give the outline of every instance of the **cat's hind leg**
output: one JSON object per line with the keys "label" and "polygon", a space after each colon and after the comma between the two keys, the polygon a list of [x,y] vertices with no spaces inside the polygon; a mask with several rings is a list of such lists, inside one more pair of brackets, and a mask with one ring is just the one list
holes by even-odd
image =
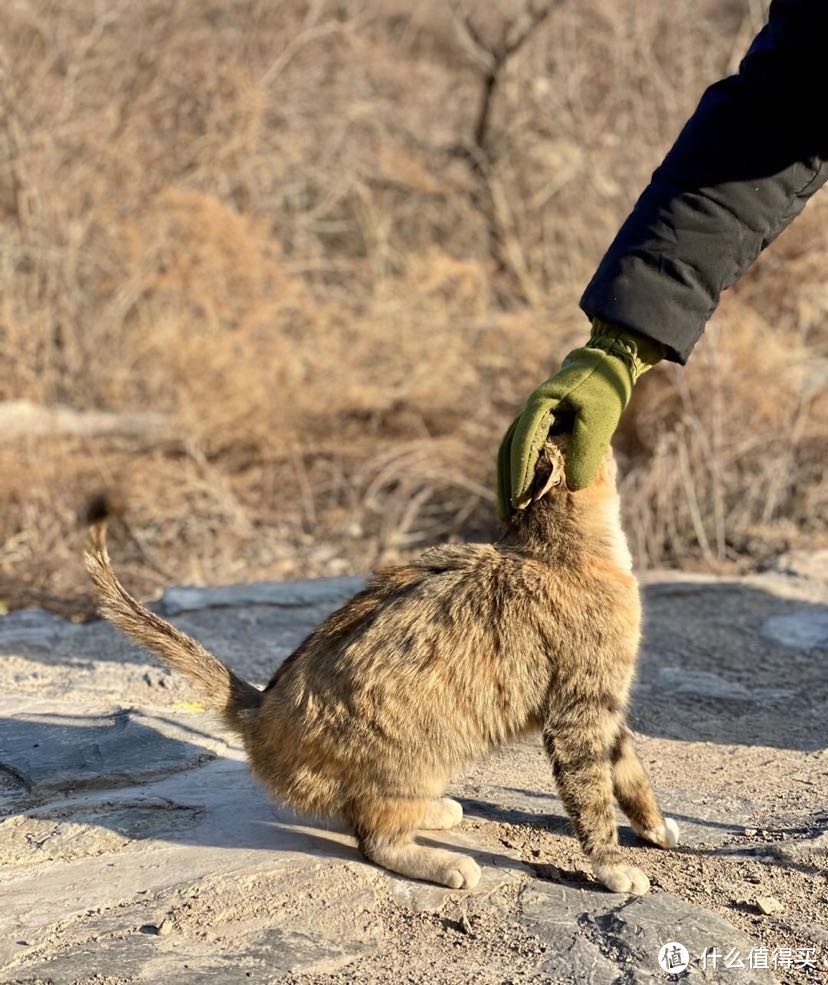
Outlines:
{"label": "cat's hind leg", "polygon": [[623,725],[618,733],[611,755],[614,793],[619,805],[629,819],[633,829],[643,840],[664,848],[675,847],[679,841],[679,831],[677,823],[671,818],[665,819],[658,805],[651,782],[635,750],[632,735],[627,726]]}
{"label": "cat's hind leg", "polygon": [[424,827],[435,802],[426,800],[388,800],[354,806],[347,813],[347,818],[354,826],[360,850],[368,859],[389,870],[407,877],[429,881],[455,889],[473,889],[479,882],[481,874],[479,866],[472,858],[462,854],[418,844],[414,840],[416,829]]}
{"label": "cat's hind leg", "polygon": [[425,815],[420,826],[423,830],[445,830],[455,827],[463,820],[463,810],[461,804],[452,798],[444,797],[428,803]]}
{"label": "cat's hind leg", "polygon": [[637,867],[626,863],[619,848],[614,808],[611,757],[613,741],[618,729],[618,716],[603,705],[570,704],[565,712],[549,716],[544,728],[544,743],[552,763],[559,793],[584,851],[590,861],[597,879],[613,892],[641,895],[648,891],[650,884],[646,874]]}

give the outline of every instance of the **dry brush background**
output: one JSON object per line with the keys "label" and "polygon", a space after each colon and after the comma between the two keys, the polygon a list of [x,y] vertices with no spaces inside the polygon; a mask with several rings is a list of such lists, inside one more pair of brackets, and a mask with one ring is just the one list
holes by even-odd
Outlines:
{"label": "dry brush background", "polygon": [[[493,534],[493,460],[500,435],[527,394],[587,332],[576,301],[602,253],[705,86],[733,68],[766,14],[757,0],[514,0],[418,0],[6,0],[0,31],[0,597],[4,605],[43,604],[72,614],[88,608],[78,516],[90,492],[118,488],[127,500],[126,520],[113,533],[113,551],[129,585],[146,597],[168,582],[216,583],[362,570],[447,538]],[[826,420],[828,416],[828,201],[822,192],[725,300],[687,368],[661,367],[644,378],[619,434],[627,526],[638,565],[735,570],[758,566],[785,549],[826,543]]]}

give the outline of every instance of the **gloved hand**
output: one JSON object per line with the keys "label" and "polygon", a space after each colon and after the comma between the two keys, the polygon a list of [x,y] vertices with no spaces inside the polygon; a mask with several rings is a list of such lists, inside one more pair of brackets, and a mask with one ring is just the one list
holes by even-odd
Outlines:
{"label": "gloved hand", "polygon": [[513,510],[527,507],[539,452],[552,428],[557,433],[572,433],[565,464],[567,485],[573,491],[583,489],[593,480],[638,377],[665,356],[664,345],[638,333],[606,324],[595,319],[588,345],[574,350],[564,359],[561,369],[532,393],[523,412],[506,432],[498,453],[497,506],[499,518],[506,523]]}

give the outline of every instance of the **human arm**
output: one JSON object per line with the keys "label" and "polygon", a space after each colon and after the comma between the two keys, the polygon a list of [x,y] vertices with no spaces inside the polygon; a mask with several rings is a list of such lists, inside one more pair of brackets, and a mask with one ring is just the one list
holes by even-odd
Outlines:
{"label": "human arm", "polygon": [[[735,75],[710,86],[613,241],[581,299],[581,307],[590,318],[636,340],[643,337],[660,346],[660,355],[685,363],[717,304],[722,290],[734,283],[773,239],[790,223],[828,176],[828,117],[825,112],[825,66],[828,53],[828,4],[823,0],[772,0],[768,22],[753,43]],[[640,373],[615,364],[611,373],[594,373],[580,382],[577,407],[560,384],[568,380],[567,357],[561,371],[532,393],[525,409],[506,434],[498,455],[498,514],[505,521],[514,508],[525,507],[537,454],[550,424],[566,423],[573,435],[567,459],[567,483],[574,491],[589,484]],[[652,365],[660,356],[651,349]]]}
{"label": "human arm", "polygon": [[810,197],[828,178],[828,117],[825,102],[828,50],[828,4],[823,0],[772,0],[767,23],[740,64],[738,73],[709,87],[605,255],[580,301],[586,315],[642,333],[666,346],[668,359],[685,362],[717,305],[720,294],[745,272],[764,248],[799,214]]}

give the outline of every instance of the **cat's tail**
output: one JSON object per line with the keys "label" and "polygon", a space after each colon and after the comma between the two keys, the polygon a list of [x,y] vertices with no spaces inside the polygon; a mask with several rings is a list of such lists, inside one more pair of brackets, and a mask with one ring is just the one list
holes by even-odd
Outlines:
{"label": "cat's tail", "polygon": [[100,510],[89,529],[85,557],[85,563],[93,582],[101,614],[139,644],[160,655],[171,667],[182,672],[196,682],[207,705],[220,713],[226,725],[243,736],[247,734],[253,718],[262,701],[262,692],[236,675],[196,641],[144,607],[125,590],[112,569],[106,546],[106,516],[100,516]]}

